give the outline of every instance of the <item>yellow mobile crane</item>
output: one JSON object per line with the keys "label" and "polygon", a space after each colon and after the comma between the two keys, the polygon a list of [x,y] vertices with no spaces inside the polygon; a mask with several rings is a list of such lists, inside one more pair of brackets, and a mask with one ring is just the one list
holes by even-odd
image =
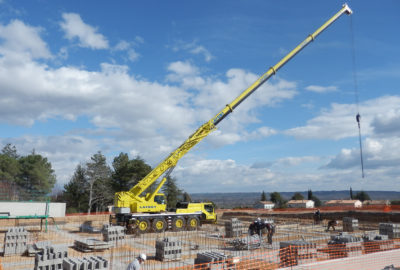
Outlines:
{"label": "yellow mobile crane", "polygon": [[[273,75],[285,64],[319,35],[323,31],[335,21],[343,14],[352,14],[352,10],[345,3],[340,10],[313,33],[310,35],[275,65],[271,67],[249,87],[241,93],[238,97],[228,104],[216,115],[197,129],[188,139],[159,164],[146,176],[141,180],[131,189],[125,192],[116,192],[114,200],[113,217],[117,224],[126,226],[130,229],[135,229],[140,232],[146,232],[151,229],[156,232],[160,232],[169,229],[176,230],[189,229],[196,229],[203,222],[215,222],[217,218],[212,203],[179,203],[174,211],[166,211],[165,197],[164,194],[158,193],[161,188],[179,160],[192,148],[216,128],[216,126],[259,87]],[[165,174],[155,190],[142,196],[141,196],[162,174]]]}

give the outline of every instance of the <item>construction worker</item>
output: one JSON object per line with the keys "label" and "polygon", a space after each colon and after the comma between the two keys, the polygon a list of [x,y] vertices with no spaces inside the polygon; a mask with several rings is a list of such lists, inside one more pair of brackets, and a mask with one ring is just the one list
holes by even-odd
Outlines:
{"label": "construction worker", "polygon": [[333,231],[335,231],[335,226],[339,225],[337,224],[339,223],[335,220],[330,220],[328,223],[326,231],[327,231],[327,233],[332,226]]}
{"label": "construction worker", "polygon": [[274,225],[270,223],[266,223],[267,232],[268,242],[268,243],[272,245],[272,237],[275,232],[275,227]]}
{"label": "construction worker", "polygon": [[319,209],[318,208],[314,214],[314,218],[315,224],[319,224],[321,220],[321,214]]}
{"label": "construction worker", "polygon": [[145,262],[147,258],[146,254],[142,253],[141,253],[134,261],[129,264],[126,270],[140,270],[141,266],[141,264]]}

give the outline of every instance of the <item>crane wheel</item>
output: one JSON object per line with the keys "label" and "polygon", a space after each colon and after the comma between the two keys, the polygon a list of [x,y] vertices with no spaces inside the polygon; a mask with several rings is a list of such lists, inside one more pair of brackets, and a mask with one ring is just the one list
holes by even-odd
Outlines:
{"label": "crane wheel", "polygon": [[188,219],[187,226],[188,230],[196,230],[198,227],[200,223],[198,218],[196,217],[191,217]]}
{"label": "crane wheel", "polygon": [[182,217],[175,217],[172,222],[172,229],[175,231],[182,231],[180,230],[184,229],[186,223],[185,222],[184,218]]}
{"label": "crane wheel", "polygon": [[150,228],[150,221],[146,219],[139,219],[137,222],[137,226],[138,232],[143,233],[147,232]]}
{"label": "crane wheel", "polygon": [[160,218],[157,218],[153,220],[152,224],[152,228],[154,232],[163,232],[166,228],[167,223],[166,222],[165,220]]}

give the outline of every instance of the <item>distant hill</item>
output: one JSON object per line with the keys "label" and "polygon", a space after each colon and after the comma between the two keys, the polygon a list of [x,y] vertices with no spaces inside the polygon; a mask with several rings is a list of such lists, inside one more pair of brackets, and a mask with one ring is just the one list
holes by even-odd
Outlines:
{"label": "distant hill", "polygon": [[[254,203],[260,200],[261,196],[261,192],[251,192],[247,193],[197,193],[191,194],[192,201],[211,201],[217,204],[219,208],[247,207],[254,205]],[[349,190],[343,190],[339,191],[313,191],[313,195],[317,196],[321,201],[325,201],[335,199],[349,199],[350,195]],[[392,191],[364,191],[369,195],[372,200],[400,200],[400,192]],[[288,200],[292,197],[295,192],[280,192],[281,196],[286,200]],[[302,191],[301,194],[307,199],[307,191]],[[353,189],[353,195],[355,196],[359,191]],[[269,193],[266,193],[268,199],[269,197]]]}

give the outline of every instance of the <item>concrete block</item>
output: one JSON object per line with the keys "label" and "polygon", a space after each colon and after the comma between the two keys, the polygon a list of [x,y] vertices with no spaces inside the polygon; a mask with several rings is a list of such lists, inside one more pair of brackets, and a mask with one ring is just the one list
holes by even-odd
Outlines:
{"label": "concrete block", "polygon": [[243,232],[243,226],[241,221],[236,218],[232,218],[231,221],[225,221],[225,237],[229,238],[234,237],[239,237]]}
{"label": "concrete block", "polygon": [[162,240],[157,240],[156,243],[156,259],[163,261],[179,260],[182,256],[182,242],[180,241],[176,238],[171,237],[169,238],[165,238]]}

